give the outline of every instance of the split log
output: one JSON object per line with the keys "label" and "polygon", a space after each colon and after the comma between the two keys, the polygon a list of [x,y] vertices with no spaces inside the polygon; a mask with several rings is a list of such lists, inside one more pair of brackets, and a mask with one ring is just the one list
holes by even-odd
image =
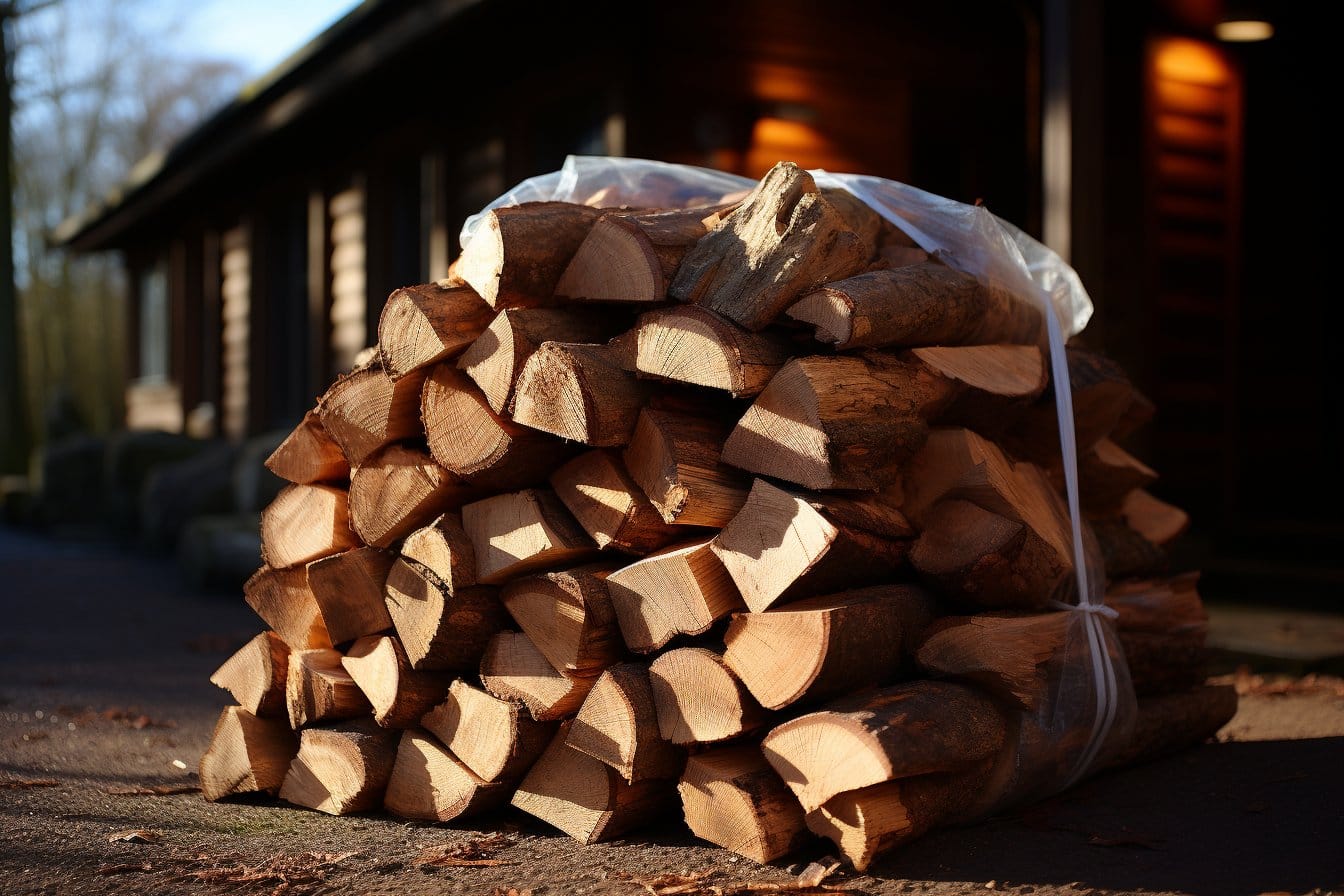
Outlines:
{"label": "split log", "polygon": [[508,783],[484,781],[434,738],[421,731],[407,730],[402,734],[383,802],[384,807],[394,815],[414,820],[443,822],[473,816],[506,804],[511,792]]}
{"label": "split log", "polygon": [[242,710],[251,715],[260,717],[287,716],[286,687],[290,648],[280,636],[269,630],[252,639],[222,664],[210,678],[211,683],[229,692]]}
{"label": "split log", "polygon": [[355,534],[351,529],[347,493],[344,489],[325,485],[291,485],[284,488],[262,514],[261,525],[262,553],[267,566],[277,569],[292,567],[360,546]]}
{"label": "split log", "polygon": [[407,536],[401,547],[401,556],[420,565],[436,576],[450,592],[476,584],[475,562],[473,549],[462,525],[460,513],[450,512],[442,515],[427,526],[416,530]]}
{"label": "split log", "polygon": [[459,354],[478,337],[494,318],[494,311],[468,286],[447,286],[445,281],[395,289],[385,303],[378,323],[378,348],[383,368],[393,381],[412,371],[427,367]]}
{"label": "split log", "polygon": [[342,664],[342,656],[336,649],[297,650],[291,653],[287,673],[286,697],[290,724],[294,728],[352,718],[368,713],[372,706]]}
{"label": "split log", "polygon": [[702,647],[685,647],[664,652],[654,659],[649,669],[660,734],[673,744],[698,744],[718,742],[739,736],[767,724],[771,717],[751,695],[720,654]]}
{"label": "split log", "polygon": [[1107,577],[1113,579],[1156,576],[1165,572],[1168,566],[1168,555],[1165,549],[1147,539],[1140,533],[1129,526],[1123,517],[1092,518],[1088,520],[1089,529],[1094,534]]}
{"label": "split log", "polygon": [[625,650],[606,582],[611,566],[591,564],[571,569],[516,579],[502,589],[501,599],[508,612],[538,650],[557,670],[578,671],[601,670],[619,660]]}
{"label": "split log", "polygon": [[916,658],[921,670],[933,677],[950,677],[976,685],[1029,711],[1036,711],[1047,694],[1047,686],[1052,670],[1056,672],[1069,630],[1072,613],[1065,611],[1027,615],[994,613],[940,619],[930,626],[916,652]]}
{"label": "split log", "polygon": [[1118,634],[1118,641],[1123,652],[1135,693],[1141,697],[1185,691],[1203,684],[1208,676],[1209,655],[1203,633],[1173,633],[1130,631],[1120,630]]}
{"label": "split log", "polygon": [[757,395],[792,354],[792,342],[785,334],[772,332],[753,333],[701,306],[685,306],[648,312],[641,316],[635,330],[634,368],[641,373],[669,381],[689,383],[727,392],[736,397]]}
{"label": "split log", "polygon": [[386,603],[393,625],[413,669],[464,672],[473,671],[480,661],[487,639],[505,626],[507,617],[494,589],[482,586],[450,588],[427,569],[403,557],[393,563],[387,580]]}
{"label": "split log", "polygon": [[630,303],[650,303],[666,301],[669,286],[680,262],[690,248],[711,229],[707,222],[717,223],[719,215],[727,210],[727,206],[715,205],[648,213],[606,212],[593,226],[573,257],[556,287],[556,296],[579,300]]}
{"label": "split log", "polygon": [[356,532],[370,546],[387,548],[448,510],[459,506],[473,495],[473,490],[423,452],[400,446],[389,446],[356,469],[352,476],[349,500],[351,522]]}
{"label": "split log", "polygon": [[458,365],[482,390],[491,409],[503,415],[511,409],[516,380],[529,358],[543,342],[580,343],[602,343],[619,331],[607,315],[597,315],[566,309],[506,309],[498,314],[489,326],[458,360]]}
{"label": "split log", "polygon": [[999,446],[969,429],[958,427],[935,427],[930,430],[926,443],[904,467],[901,511],[913,522],[922,527],[929,511],[937,502],[956,486],[957,482],[978,464],[988,463],[997,467],[1011,467],[1012,463]]}
{"label": "split log", "polygon": [[772,862],[803,846],[808,838],[802,810],[778,776],[769,766],[756,745],[719,747],[690,757],[678,785],[686,824],[696,836],[759,863]]}
{"label": "split log", "polygon": [[485,689],[500,699],[523,703],[536,721],[552,721],[568,717],[576,713],[596,681],[597,675],[590,672],[561,672],[550,664],[524,633],[504,631],[490,639],[480,664],[480,676]]}
{"label": "split log", "polygon": [[1129,492],[1147,487],[1157,480],[1157,473],[1109,439],[1101,439],[1089,453],[1080,456],[1078,469],[1080,498],[1085,512],[1092,513],[1106,512],[1119,509]]}
{"label": "split log", "polygon": [[338,645],[391,629],[392,625],[384,600],[386,579],[395,555],[375,548],[359,548],[312,562],[307,567],[309,585],[321,611],[332,643]]}
{"label": "split log", "polygon": [[1135,490],[1126,495],[1121,504],[1120,513],[1126,524],[1148,541],[1160,547],[1167,547],[1187,530],[1190,516],[1183,510],[1160,500],[1144,490]]}
{"label": "split log", "polygon": [[569,727],[566,744],[610,766],[629,782],[677,777],[681,773],[685,760],[685,751],[664,739],[660,733],[648,667],[641,663],[621,663],[607,668],[596,681]]}
{"label": "split log", "polygon": [[[818,189],[810,175],[792,163],[782,162],[769,171],[750,196],[715,230],[705,235],[686,253],[669,289],[670,296],[681,301],[698,303],[756,332],[777,318],[796,298],[825,282],[842,279],[863,271],[877,246],[854,231],[840,209]],[[842,207],[853,214],[852,205]]]}
{"label": "split log", "polygon": [[669,548],[639,560],[610,574],[606,583],[625,644],[634,652],[649,653],[662,647],[677,634],[695,635],[705,632],[717,621],[744,605],[727,570],[713,550],[711,541],[705,540]]}
{"label": "split log", "polygon": [[209,747],[199,762],[199,777],[202,794],[208,801],[217,801],[237,794],[261,792],[274,796],[280,789],[290,764],[298,750],[298,738],[283,719],[260,718],[240,707],[230,706],[223,711],[215,727]]}
{"label": "split log", "polygon": [[388,636],[369,636],[356,641],[341,660],[342,665],[373,707],[375,721],[382,727],[403,729],[415,727],[423,715],[443,699],[448,690],[451,678],[447,674],[412,669],[406,654],[398,639]]}
{"label": "split log", "polygon": [[1200,576],[1199,572],[1190,572],[1163,579],[1120,582],[1110,583],[1105,596],[1105,604],[1118,613],[1116,624],[1118,629],[1125,631],[1206,635],[1208,618],[1197,588]]}
{"label": "split log", "polygon": [[1238,698],[1234,685],[1206,685],[1177,693],[1146,697],[1139,699],[1134,731],[1128,745],[1113,758],[1111,766],[1121,766],[1149,760],[1196,745],[1212,737],[1236,714]]}
{"label": "split log", "polygon": [[552,342],[544,342],[528,359],[517,379],[514,396],[513,419],[518,423],[571,440],[594,446],[619,446],[628,443],[634,429],[639,411],[647,402],[654,387],[620,367],[616,350],[607,346]]}
{"label": "split log", "polygon": [[886,366],[885,374],[895,389],[916,396],[925,419],[947,425],[967,426],[988,435],[995,435],[1028,410],[1030,405],[1044,392],[1048,382],[1047,368],[1041,349],[1034,345],[977,345],[951,347],[939,346],[915,348],[903,354],[900,364]]}
{"label": "split log", "polygon": [[1135,388],[1132,389],[1130,402],[1111,431],[1110,437],[1116,440],[1123,440],[1149,422],[1156,413],[1156,405],[1142,393]]}
{"label": "split log", "polygon": [[263,567],[250,577],[244,587],[245,600],[258,616],[293,649],[330,648],[332,644],[319,608],[309,584],[306,568],[278,569]]}
{"label": "split log", "polygon": [[735,614],[725,637],[724,661],[763,706],[775,710],[803,701],[817,701],[890,681],[899,675],[904,660],[934,615],[933,599],[917,586],[886,585],[812,598],[762,613]]}
{"label": "split log", "polygon": [[640,413],[633,437],[623,456],[626,468],[667,523],[720,528],[727,524],[746,502],[749,484],[741,473],[721,463],[719,457],[730,428],[704,416],[645,408]]}
{"label": "split log", "polygon": [[457,273],[493,308],[527,307],[552,303],[558,281],[602,211],[592,207],[561,202],[527,202],[519,205],[500,207],[487,212],[457,262]]}
{"label": "split log", "polygon": [[449,751],[484,781],[516,781],[528,770],[545,749],[555,731],[555,725],[535,721],[520,704],[498,698],[460,679],[452,683],[445,701],[425,715],[422,725],[448,747]]}
{"label": "split log", "polygon": [[596,545],[573,519],[555,494],[548,489],[528,489],[521,491],[498,495],[462,507],[463,526],[472,544],[476,563],[477,580],[484,584],[497,584],[537,571],[581,563],[593,557],[597,550]]}
{"label": "split log", "polygon": [[[1111,360],[1076,347],[1067,347],[1066,353],[1073,407],[1076,446],[1079,453],[1085,453],[1114,431],[1135,400],[1136,391],[1122,369]],[[1041,400],[1018,420],[1007,435],[1005,444],[1014,454],[1046,468],[1058,468],[1061,463],[1057,410],[1052,388],[1044,393]]]}
{"label": "split log", "polygon": [[907,550],[906,541],[885,539],[830,519],[808,501],[759,479],[754,482],[747,502],[739,513],[711,543],[711,549],[722,562],[750,611],[759,613],[775,605],[810,596],[829,593],[890,578],[903,563]]}
{"label": "split log", "polygon": [[517,424],[501,416],[491,409],[483,393],[467,375],[450,364],[439,364],[425,381],[422,399],[422,413],[428,446],[431,454],[440,465],[480,489],[489,490],[518,487],[540,483],[562,462],[570,451],[567,446],[535,429]]}
{"label": "split log", "polygon": [[813,325],[818,341],[833,344],[840,350],[900,346],[1019,344],[1041,344],[1044,334],[1044,318],[1032,303],[1003,288],[982,284],[974,277],[933,261],[869,272],[828,284],[806,295],[786,311],[790,318]]}
{"label": "split log", "polygon": [[993,702],[970,688],[946,682],[918,681],[860,693],[834,702],[824,710],[799,717],[774,728],[761,744],[765,757],[797,797],[806,812],[812,812],[838,794],[899,778],[961,770],[998,753],[1004,744],[1005,722]]}
{"label": "split log", "polygon": [[567,745],[569,723],[565,723],[524,779],[512,799],[512,805],[550,824],[584,844],[613,839],[638,827],[664,817],[674,804],[675,796],[669,781],[648,780],[629,784],[611,767]]}
{"label": "split log", "polygon": [[298,754],[290,766],[279,795],[282,800],[332,815],[344,815],[371,810],[379,806],[393,768],[399,732],[379,728],[370,719],[330,727],[305,729],[301,732]]}
{"label": "split log", "polygon": [[397,441],[418,437],[422,432],[420,418],[420,395],[424,378],[424,371],[410,371],[394,382],[378,364],[354,370],[338,379],[319,400],[318,413],[327,432],[339,445],[352,467],[360,465],[378,449]]}
{"label": "split log", "polygon": [[339,446],[326,432],[316,411],[309,411],[295,428],[265,461],[265,466],[273,473],[283,479],[297,484],[347,480],[350,472],[349,464]]}
{"label": "split log", "polygon": [[557,496],[602,551],[610,547],[627,553],[646,554],[686,536],[686,529],[666,523],[625,468],[619,456],[609,449],[594,449],[574,458],[552,473],[549,481]]}

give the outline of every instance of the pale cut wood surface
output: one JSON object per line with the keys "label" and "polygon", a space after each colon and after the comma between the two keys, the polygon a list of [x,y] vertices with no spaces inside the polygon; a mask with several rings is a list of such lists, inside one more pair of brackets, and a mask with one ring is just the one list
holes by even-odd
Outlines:
{"label": "pale cut wood surface", "polygon": [[518,205],[498,208],[487,213],[456,264],[457,273],[493,308],[527,307],[552,303],[557,282],[601,212],[595,208],[563,202],[526,202]]}
{"label": "pale cut wood surface", "polygon": [[269,631],[258,635],[229,657],[210,678],[211,683],[229,692],[241,709],[254,716],[270,717],[287,715],[286,686],[290,648],[280,636]]}
{"label": "pale cut wood surface", "polygon": [[744,474],[720,462],[720,455],[730,427],[706,416],[645,407],[640,413],[633,436],[623,455],[626,468],[667,523],[718,528],[727,524],[745,502],[750,483]]}
{"label": "pale cut wood surface", "polygon": [[358,548],[309,563],[307,567],[309,585],[318,604],[333,644],[343,644],[365,636],[388,630],[392,625],[384,600],[386,577],[396,555],[378,548]]}
{"label": "pale cut wood surface", "polygon": [[298,738],[283,718],[259,718],[241,707],[229,706],[223,711],[215,727],[209,747],[201,758],[198,770],[202,795],[206,800],[215,801],[239,794],[261,792],[274,796],[278,793],[290,764],[298,749]]}
{"label": "pale cut wood surface", "polygon": [[597,549],[595,544],[574,520],[553,492],[548,489],[528,489],[521,491],[498,495],[462,507],[463,527],[471,541],[476,561],[477,581],[487,584],[498,584],[532,572],[581,563],[595,556]]}
{"label": "pale cut wood surface", "polygon": [[479,777],[486,781],[516,781],[528,770],[548,744],[555,731],[555,725],[534,720],[523,705],[498,698],[460,679],[452,683],[446,699],[423,717],[422,724]]}
{"label": "pale cut wood surface", "polygon": [[270,629],[274,631],[294,650],[332,646],[323,618],[308,581],[307,568],[277,569],[262,567],[249,578],[243,589],[246,602]]}
{"label": "pale cut wood surface", "polygon": [[363,464],[368,457],[380,448],[397,441],[420,436],[419,399],[424,377],[424,371],[412,371],[393,381],[378,363],[354,370],[338,379],[320,399],[317,410],[326,431],[337,443],[352,466]]}
{"label": "pale cut wood surface", "polygon": [[399,558],[392,566],[387,581],[386,604],[396,632],[413,668],[418,669],[465,672],[474,670],[481,658],[487,639],[505,626],[507,616],[494,589],[486,586],[472,586],[450,589],[430,571],[407,559]]}
{"label": "pale cut wood surface", "polygon": [[620,659],[624,652],[624,646],[605,580],[614,567],[609,564],[589,564],[570,569],[523,577],[507,584],[501,591],[501,600],[514,620],[536,647],[557,670],[581,671],[604,668]]}
{"label": "pale cut wood surface", "polygon": [[808,838],[802,809],[775,772],[766,762],[756,744],[719,747],[693,755],[688,760],[678,788],[687,825],[696,836],[756,862],[772,862],[803,846]]}
{"label": "pale cut wood surface", "polygon": [[397,541],[429,523],[447,510],[455,509],[475,495],[471,488],[442,467],[424,452],[401,446],[389,446],[354,471],[350,488],[350,516],[353,527],[366,544],[387,549]]}
{"label": "pale cut wood surface", "polygon": [[599,674],[591,670],[580,672],[559,671],[547,661],[527,636],[520,632],[504,631],[490,639],[480,663],[480,674],[485,690],[502,699],[524,703],[536,721],[553,721],[575,715]]}
{"label": "pale cut wood surface", "polygon": [[308,728],[300,732],[299,750],[285,778],[279,794],[282,800],[332,815],[344,815],[371,810],[380,806],[394,763],[399,732],[380,729],[370,719],[322,728]]}
{"label": "pale cut wood surface", "polygon": [[718,652],[704,647],[684,647],[664,651],[648,666],[660,731],[664,739],[676,744],[700,744],[717,742],[737,737],[767,724],[771,717],[760,705]]}
{"label": "pale cut wood surface", "polygon": [[468,286],[448,286],[446,281],[399,288],[388,297],[381,313],[378,326],[378,343],[381,362],[389,377],[396,380],[410,372],[456,356],[475,340],[494,317],[494,311]]}
{"label": "pale cut wood surface", "polygon": [[666,523],[625,467],[619,455],[608,449],[593,449],[574,458],[552,473],[549,481],[557,496],[600,549],[611,548],[633,554],[647,554],[685,536],[686,529]]}
{"label": "pale cut wood surface", "polygon": [[295,728],[359,717],[369,712],[371,704],[342,665],[342,654],[333,649],[296,650],[291,654],[287,674],[286,696],[290,725]]}
{"label": "pale cut wood surface", "polygon": [[272,473],[290,482],[298,484],[346,480],[351,469],[340,447],[324,430],[316,410],[310,410],[295,428],[266,460],[265,465]]}
{"label": "pale cut wood surface", "polygon": [[462,525],[460,512],[449,512],[441,515],[428,525],[408,534],[401,546],[401,556],[417,563],[435,575],[450,590],[476,584],[475,562],[473,549]]}
{"label": "pale cut wood surface", "polygon": [[443,822],[470,817],[506,804],[511,792],[507,784],[482,780],[437,740],[425,732],[412,729],[402,734],[383,802],[384,808],[398,816],[419,821]]}
{"label": "pale cut wood surface", "polygon": [[641,373],[670,381],[687,383],[724,391],[734,396],[747,397],[758,394],[789,358],[795,346],[785,333],[772,332],[753,333],[703,307],[695,305],[682,306],[648,312],[641,316],[635,330],[634,368]]}
{"label": "pale cut wood surface", "polygon": [[371,704],[376,722],[383,727],[405,729],[417,726],[422,716],[443,699],[448,689],[452,677],[446,673],[412,669],[408,657],[396,637],[384,635],[363,637],[352,645],[341,660],[342,665]]}
{"label": "pale cut wood surface", "polygon": [[586,697],[570,727],[565,743],[613,767],[627,782],[674,778],[681,773],[685,760],[685,751],[663,738],[660,732],[648,667],[644,663],[615,664],[603,671]]}
{"label": "pale cut wood surface", "polygon": [[621,368],[616,350],[605,346],[552,342],[544,342],[528,359],[517,379],[514,398],[513,419],[518,423],[574,441],[600,447],[620,446],[629,442],[640,410],[647,402],[655,387]]}
{"label": "pale cut wood surface", "polygon": [[276,569],[292,567],[359,546],[359,541],[351,527],[346,489],[327,485],[291,485],[284,488],[263,512],[261,523],[262,554],[267,565]]}
{"label": "pale cut wood surface", "polygon": [[742,607],[742,601],[727,570],[711,548],[709,539],[667,548],[615,571],[607,577],[607,586],[626,645],[638,653],[648,653],[660,648],[678,634],[692,635],[706,632],[715,621]]}

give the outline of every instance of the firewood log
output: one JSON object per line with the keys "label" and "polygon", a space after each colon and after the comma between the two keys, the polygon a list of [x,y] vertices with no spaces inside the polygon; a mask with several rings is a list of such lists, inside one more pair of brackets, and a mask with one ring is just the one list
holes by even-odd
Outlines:
{"label": "firewood log", "polygon": [[342,656],[337,650],[320,648],[308,650],[298,650],[291,653],[287,673],[286,695],[289,720],[292,727],[299,728],[323,722],[330,722],[358,717],[369,712],[372,705],[342,665]]}
{"label": "firewood log", "polygon": [[258,616],[294,650],[332,646],[322,615],[309,584],[306,568],[277,569],[262,566],[244,585],[245,600]]}
{"label": "firewood log", "polygon": [[516,381],[512,418],[518,423],[571,440],[599,447],[611,447],[627,444],[633,432],[639,411],[646,403],[654,387],[620,367],[616,350],[607,346],[552,342],[544,342],[526,361]]}
{"label": "firewood log", "polygon": [[1139,698],[1134,730],[1127,746],[1112,758],[1112,767],[1147,761],[1197,744],[1213,736],[1236,715],[1238,698],[1234,685],[1206,685],[1175,693]]}
{"label": "firewood log", "polygon": [[229,692],[241,709],[256,717],[287,716],[286,687],[290,648],[280,636],[270,631],[259,634],[227,659],[210,678],[211,683]]}
{"label": "firewood log", "polygon": [[575,715],[599,675],[591,670],[569,672],[558,670],[548,662],[524,633],[505,631],[492,637],[486,647],[480,665],[480,675],[486,691],[504,700],[522,702],[537,721],[552,721]]}
{"label": "firewood log", "polygon": [[635,330],[634,368],[642,374],[670,381],[688,383],[727,392],[736,397],[748,397],[758,394],[790,357],[793,346],[786,334],[773,332],[753,333],[703,307],[686,305],[648,312],[641,316]]}
{"label": "firewood log", "polygon": [[326,485],[291,485],[284,488],[262,514],[261,525],[262,555],[267,565],[276,569],[292,567],[359,546],[349,515],[347,493],[344,489]]}
{"label": "firewood log", "polygon": [[283,718],[259,718],[241,707],[229,706],[223,711],[215,727],[209,747],[199,762],[199,777],[202,794],[206,800],[217,801],[237,794],[261,792],[273,795],[278,794],[290,764],[298,750],[298,737]]}
{"label": "firewood log", "polygon": [[611,767],[567,745],[569,723],[565,723],[524,779],[511,800],[514,806],[550,824],[584,844],[613,839],[665,816],[675,803],[675,793],[669,781],[649,780],[628,783]]}
{"label": "firewood log", "polygon": [[374,548],[358,548],[309,563],[307,567],[309,585],[320,609],[333,644],[344,644],[362,637],[389,630],[393,626],[384,601],[386,577],[396,555]]}
{"label": "firewood log", "polygon": [[478,488],[486,490],[513,488],[541,483],[573,451],[566,445],[534,429],[514,423],[493,411],[481,391],[467,375],[450,364],[444,363],[434,367],[425,382],[422,397],[422,414],[430,453],[441,466]]}
{"label": "firewood log", "polygon": [[722,562],[712,549],[712,541],[704,540],[667,548],[613,572],[607,578],[606,583],[625,644],[636,653],[649,653],[660,648],[677,634],[693,635],[703,633],[716,621],[743,607],[741,598]]}
{"label": "firewood log", "polygon": [[[838,207],[818,189],[808,173],[786,161],[775,166],[736,211],[726,217],[718,228],[704,236],[686,253],[668,291],[671,298],[700,304],[754,331],[760,331],[803,294],[825,282],[841,279],[863,271],[876,249],[876,244],[855,232]],[[852,204],[844,209],[853,213]]]}
{"label": "firewood log", "polygon": [[1128,631],[1122,630],[1117,633],[1135,692],[1142,697],[1185,691],[1203,684],[1208,676],[1209,655],[1203,633],[1175,633]]}
{"label": "firewood log", "polygon": [[674,744],[698,744],[718,742],[739,736],[769,723],[772,716],[763,709],[719,653],[703,647],[684,647],[666,651],[654,659],[649,668],[660,733],[664,739]]}
{"label": "firewood log", "polygon": [[498,495],[462,507],[463,526],[472,544],[476,563],[477,580],[484,584],[498,584],[520,576],[547,569],[581,563],[596,556],[596,545],[570,515],[554,493],[547,489],[527,489],[522,491]]}
{"label": "firewood log", "polygon": [[392,566],[387,581],[386,604],[396,631],[413,669],[465,672],[474,670],[480,661],[487,639],[506,625],[507,615],[500,603],[495,589],[483,586],[457,587],[451,589],[429,570],[405,558],[399,558]]}
{"label": "firewood log", "polygon": [[954,487],[964,475],[978,464],[986,461],[999,468],[1012,467],[1012,462],[997,444],[968,429],[960,427],[935,427],[930,429],[928,438],[923,447],[909,460],[904,469],[901,510],[913,522],[922,527],[929,510]]}
{"label": "firewood log", "polygon": [[937,263],[927,262],[869,272],[828,284],[807,294],[786,311],[789,317],[815,326],[817,341],[834,344],[840,350],[896,346],[983,345],[1001,343],[1040,344],[1044,335],[1044,319],[1033,303],[1002,288],[979,283],[974,277]]}
{"label": "firewood log", "polygon": [[424,377],[424,370],[410,371],[394,382],[378,364],[347,373],[335,382],[319,400],[318,413],[326,432],[337,442],[352,467],[360,465],[378,449],[400,440],[418,437],[422,431],[419,412],[420,395]]}
{"label": "firewood log", "polygon": [[[1080,455],[1086,453],[1103,438],[1112,433],[1135,401],[1136,391],[1122,369],[1112,361],[1079,348],[1067,347],[1066,354],[1072,397],[1076,446]],[[1005,437],[1005,445],[1016,455],[1046,468],[1055,469],[1061,465],[1058,419],[1053,387],[1043,393],[1040,400],[1017,420]]]}
{"label": "firewood log", "polygon": [[400,732],[379,728],[371,719],[320,728],[308,728],[301,731],[298,753],[289,768],[279,794],[281,800],[333,815],[343,815],[366,811],[379,806],[392,771]]}
{"label": "firewood log", "polygon": [[1163,574],[1168,568],[1168,555],[1166,550],[1150,541],[1132,527],[1120,516],[1090,518],[1087,523],[1096,540],[1107,577],[1117,579],[1121,578],[1157,576]]}
{"label": "firewood log", "polygon": [[349,500],[351,522],[356,532],[370,546],[387,548],[415,530],[424,526],[447,510],[454,509],[473,496],[473,490],[423,452],[400,446],[389,446],[358,467],[352,475]]}
{"label": "firewood log", "polygon": [[1101,513],[1119,509],[1126,496],[1133,490],[1146,488],[1157,480],[1157,473],[1110,440],[1102,438],[1090,452],[1079,457],[1079,492],[1084,511],[1090,514]]}
{"label": "firewood log", "polygon": [[599,676],[569,727],[566,744],[603,762],[617,771],[626,781],[675,778],[681,773],[685,760],[685,751],[661,737],[648,667],[642,663],[621,663],[609,667]]}
{"label": "firewood log", "polygon": [[349,478],[350,467],[340,447],[324,430],[316,410],[306,412],[303,419],[266,460],[265,465],[273,473],[283,479],[296,484],[311,484],[319,482],[337,482]]}
{"label": "firewood log", "polygon": [[729,522],[746,501],[749,483],[746,476],[718,461],[730,428],[704,416],[645,408],[640,413],[633,437],[623,456],[626,468],[667,523],[720,528]]}
{"label": "firewood log", "polygon": [[396,638],[384,635],[364,637],[355,642],[340,662],[373,707],[375,721],[382,727],[405,729],[417,726],[422,716],[444,699],[452,677],[445,673],[412,669],[404,649]]}
{"label": "firewood log", "polygon": [[1128,493],[1121,503],[1120,514],[1127,525],[1148,541],[1160,547],[1167,547],[1187,530],[1190,521],[1187,513],[1179,508],[1158,499],[1146,491],[1140,489]]}
{"label": "firewood log", "polygon": [[563,202],[527,202],[519,205],[496,208],[487,213],[457,262],[457,273],[493,308],[512,308],[551,304],[560,277],[601,213],[600,209]]}
{"label": "firewood log", "polygon": [[1118,629],[1125,631],[1204,635],[1207,631],[1208,618],[1198,591],[1199,572],[1188,572],[1167,578],[1135,580],[1110,583],[1105,596],[1105,603],[1118,613],[1116,624]]}
{"label": "firewood log", "polygon": [[869,690],[835,701],[826,708],[782,724],[766,735],[762,747],[765,756],[809,813],[839,794],[894,779],[963,769],[998,752],[1003,747],[1005,722],[994,702],[970,688],[946,682],[918,681],[874,690]]}
{"label": "firewood log", "polygon": [[809,838],[801,808],[775,772],[766,762],[756,744],[719,747],[690,756],[678,785],[686,824],[696,836],[759,863],[772,862],[803,846]]}
{"label": "firewood log", "polygon": [[600,549],[614,548],[627,553],[646,554],[686,536],[685,528],[664,523],[661,516],[626,469],[619,456],[609,449],[594,449],[570,460],[552,474],[549,481],[557,496]]}
{"label": "firewood log", "polygon": [[603,564],[590,564],[569,569],[514,579],[501,590],[501,600],[511,616],[537,649],[558,670],[579,671],[600,670],[619,660],[624,653],[624,646],[605,580],[613,567]]}
{"label": "firewood log", "polygon": [[424,728],[434,734],[451,752],[484,781],[517,781],[539,757],[555,732],[555,725],[534,720],[521,704],[498,698],[460,679],[452,683],[445,701],[425,715],[422,722]]}
{"label": "firewood log", "polygon": [[686,253],[710,228],[706,222],[717,223],[719,215],[727,210],[728,206],[716,205],[647,213],[607,211],[593,226],[573,257],[556,287],[556,296],[579,300],[631,303],[652,303],[666,300],[668,288],[679,264]]}
{"label": "firewood log", "polygon": [[409,534],[401,545],[401,556],[425,568],[436,576],[450,591],[477,584],[473,549],[462,525],[460,513],[450,512],[441,515],[430,524]]}
{"label": "firewood log", "polygon": [[511,792],[509,783],[484,781],[441,743],[423,731],[411,729],[402,734],[383,801],[384,808],[393,814],[408,819],[443,822],[473,816],[506,804]]}
{"label": "firewood log", "polygon": [[617,329],[607,315],[596,315],[569,309],[505,309],[497,315],[489,326],[458,359],[458,366],[479,386],[492,410],[501,415],[510,412],[516,380],[529,358],[543,342],[582,343],[601,343],[616,333]]}
{"label": "firewood log", "polygon": [[952,677],[1003,697],[1028,711],[1035,711],[1045,697],[1052,666],[1056,667],[1069,630],[1070,612],[1052,612],[1035,614],[986,613],[963,617],[945,617],[930,625],[915,654],[920,668],[931,677]]}
{"label": "firewood log", "polygon": [[378,347],[383,369],[393,381],[414,370],[425,368],[459,354],[478,337],[494,318],[494,311],[468,286],[449,286],[444,281],[400,288],[391,294],[384,305],[378,324]]}
{"label": "firewood log", "polygon": [[917,586],[888,584],[800,601],[762,613],[735,614],[726,634],[724,661],[766,709],[779,709],[798,702],[820,700],[894,680],[920,633],[935,615],[932,598]]}
{"label": "firewood log", "polygon": [[905,541],[882,538],[831,519],[805,499],[758,479],[754,482],[746,505],[711,543],[711,549],[722,562],[751,612],[762,612],[777,604],[889,579],[902,564],[908,547]]}

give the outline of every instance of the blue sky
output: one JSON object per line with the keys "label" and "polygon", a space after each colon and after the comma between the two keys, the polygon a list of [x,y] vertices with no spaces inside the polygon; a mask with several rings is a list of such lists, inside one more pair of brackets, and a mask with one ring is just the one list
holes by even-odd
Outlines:
{"label": "blue sky", "polygon": [[136,12],[147,19],[172,23],[177,45],[186,55],[219,56],[237,60],[244,65],[249,79],[263,74],[358,4],[353,0],[192,0],[147,0]]}

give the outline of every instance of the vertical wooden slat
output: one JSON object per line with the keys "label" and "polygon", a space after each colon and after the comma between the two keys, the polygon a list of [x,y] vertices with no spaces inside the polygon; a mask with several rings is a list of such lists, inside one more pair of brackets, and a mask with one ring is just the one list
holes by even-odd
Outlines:
{"label": "vertical wooden slat", "polygon": [[248,429],[249,399],[249,379],[251,296],[252,263],[249,228],[241,224],[222,235],[221,281],[222,358],[221,407],[222,431],[229,439],[240,440],[246,436]]}
{"label": "vertical wooden slat", "polygon": [[366,261],[364,185],[360,178],[353,185],[333,196],[329,202],[331,262],[330,354],[332,367],[329,373],[347,370],[352,366],[356,355],[367,344],[366,301]]}
{"label": "vertical wooden slat", "polygon": [[331,229],[325,192],[319,188],[309,192],[307,211],[307,291],[309,331],[310,338],[308,388],[314,395],[322,392],[331,378],[331,355],[332,333],[331,316],[332,294],[331,259]]}

